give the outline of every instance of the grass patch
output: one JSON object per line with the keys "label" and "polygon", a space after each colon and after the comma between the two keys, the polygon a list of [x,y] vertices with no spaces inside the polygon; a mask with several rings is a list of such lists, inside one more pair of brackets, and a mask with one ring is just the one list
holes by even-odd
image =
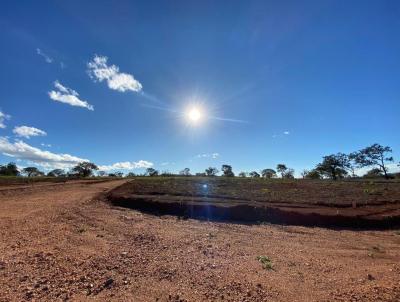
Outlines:
{"label": "grass patch", "polygon": [[258,256],[257,259],[262,265],[263,268],[267,270],[273,270],[273,265],[272,261],[269,257],[265,256]]}

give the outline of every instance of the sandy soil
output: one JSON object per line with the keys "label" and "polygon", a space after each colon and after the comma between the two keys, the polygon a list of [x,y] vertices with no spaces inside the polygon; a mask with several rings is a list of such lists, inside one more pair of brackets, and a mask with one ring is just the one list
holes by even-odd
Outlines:
{"label": "sandy soil", "polygon": [[[156,217],[128,209],[113,207],[101,200],[101,194],[123,183],[124,180],[90,184],[81,183],[58,186],[42,186],[25,190],[5,190],[0,193],[0,301],[58,301],[62,300],[83,301],[400,301],[400,231],[358,231],[271,225],[247,225],[199,221],[190,219],[183,220],[170,216]],[[264,269],[257,256],[268,256],[272,262],[272,269]]]}

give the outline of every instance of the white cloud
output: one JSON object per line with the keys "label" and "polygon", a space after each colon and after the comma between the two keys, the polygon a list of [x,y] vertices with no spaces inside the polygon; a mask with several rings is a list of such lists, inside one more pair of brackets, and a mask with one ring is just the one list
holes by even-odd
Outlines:
{"label": "white cloud", "polygon": [[106,80],[109,88],[115,90],[122,92],[128,91],[139,92],[142,90],[142,84],[138,81],[131,75],[126,73],[119,72],[119,67],[115,65],[107,65],[108,58],[104,56],[97,56],[96,54],[91,62],[87,63],[88,71],[89,76],[96,81],[102,82],[102,81]]}
{"label": "white cloud", "polygon": [[6,114],[1,111],[0,112],[0,128],[2,129],[6,128],[5,121],[6,120],[10,119],[11,117],[11,116]]}
{"label": "white cloud", "polygon": [[68,168],[73,166],[80,162],[89,160],[66,154],[58,154],[46,151],[40,149],[29,145],[24,142],[19,140],[13,143],[9,141],[7,137],[0,137],[0,152],[7,156],[13,157],[19,159],[29,161],[46,168]]}
{"label": "white cloud", "polygon": [[22,126],[18,126],[20,127],[16,127],[13,129],[13,133],[20,137],[24,137],[29,139],[32,136],[46,136],[47,134],[45,131],[38,129],[34,127]]}
{"label": "white cloud", "polygon": [[143,168],[149,168],[153,166],[153,163],[144,160],[140,160],[137,162],[118,162],[111,165],[105,165],[99,166],[99,169],[102,170],[106,171],[115,170],[129,170]]}
{"label": "white cloud", "polygon": [[94,107],[86,102],[86,101],[79,99],[79,95],[76,91],[64,86],[59,82],[55,80],[54,85],[56,89],[57,90],[53,90],[49,92],[48,91],[49,96],[52,100],[57,101],[68,104],[72,106],[75,106],[87,108],[89,110],[93,111]]}
{"label": "white cloud", "polygon": [[41,143],[41,146],[48,147],[52,147],[52,145],[50,144]]}
{"label": "white cloud", "polygon": [[199,154],[195,157],[198,158],[208,158],[217,159],[220,155],[219,153],[215,152],[216,153],[207,154],[209,153],[203,154]]}
{"label": "white cloud", "polygon": [[36,50],[37,54],[43,57],[48,64],[49,62],[49,64],[53,62],[53,59],[43,52],[42,51],[41,49],[37,48]]}
{"label": "white cloud", "polygon": [[288,131],[284,131],[283,134],[285,135],[289,135],[291,133]]}

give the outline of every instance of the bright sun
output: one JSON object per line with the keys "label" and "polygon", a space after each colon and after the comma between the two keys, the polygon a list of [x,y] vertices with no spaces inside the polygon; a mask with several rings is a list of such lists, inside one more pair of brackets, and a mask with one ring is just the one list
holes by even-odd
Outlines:
{"label": "bright sun", "polygon": [[194,107],[187,112],[187,117],[191,122],[196,123],[201,119],[202,115],[201,111],[198,108]]}

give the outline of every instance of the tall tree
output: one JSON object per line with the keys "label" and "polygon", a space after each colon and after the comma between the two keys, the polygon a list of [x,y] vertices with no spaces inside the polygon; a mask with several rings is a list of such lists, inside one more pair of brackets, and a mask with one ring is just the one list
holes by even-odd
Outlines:
{"label": "tall tree", "polygon": [[54,169],[47,173],[47,176],[52,177],[58,177],[65,176],[65,174],[64,170],[60,169]]}
{"label": "tall tree", "polygon": [[383,172],[386,179],[388,179],[388,173],[387,162],[393,162],[394,160],[392,156],[389,156],[390,153],[392,153],[392,149],[388,146],[383,146],[376,143],[359,151],[355,153],[354,158],[355,162],[357,163],[359,167],[363,167],[376,166]]}
{"label": "tall tree", "polygon": [[89,162],[79,162],[72,170],[73,172],[77,174],[81,177],[88,177],[92,175],[93,173],[93,171],[98,170],[98,166],[93,163]]}
{"label": "tall tree", "polygon": [[284,174],[288,168],[287,167],[285,164],[278,164],[277,166],[277,170],[281,175],[282,178],[284,178]]}
{"label": "tall tree", "polygon": [[258,172],[254,171],[253,171],[249,173],[249,176],[253,178],[259,178],[260,176],[260,174]]}
{"label": "tall tree", "polygon": [[294,179],[294,174],[295,170],[291,168],[288,168],[282,175],[283,178],[290,179]]}
{"label": "tall tree", "polygon": [[337,154],[328,155],[323,157],[323,161],[317,165],[316,170],[321,174],[325,176],[334,180],[338,180],[336,179],[341,178],[348,174],[347,169],[349,169],[349,165],[350,165],[348,156],[345,154],[341,153],[337,153]]}
{"label": "tall tree", "polygon": [[205,172],[207,176],[217,176],[215,175],[219,172],[217,168],[213,167],[208,167],[210,168],[205,169]]}
{"label": "tall tree", "polygon": [[222,171],[224,176],[229,177],[234,177],[234,172],[233,174],[232,167],[229,165],[222,165],[221,171]]}
{"label": "tall tree", "polygon": [[247,177],[247,173],[245,172],[240,172],[238,175],[238,176],[243,178]]}
{"label": "tall tree", "polygon": [[275,177],[276,177],[276,171],[272,169],[264,169],[261,171],[261,175],[265,178],[269,178],[268,179]]}
{"label": "tall tree", "polygon": [[190,170],[189,168],[185,168],[179,172],[180,175],[185,176],[189,176],[191,175]]}
{"label": "tall tree", "polygon": [[20,173],[15,163],[11,162],[6,165],[0,166],[0,175],[5,176],[18,176]]}
{"label": "tall tree", "polygon": [[27,167],[23,169],[23,173],[27,175],[29,177],[33,177],[42,176],[45,174],[36,167]]}
{"label": "tall tree", "polygon": [[159,173],[156,169],[152,168],[147,168],[146,171],[146,175],[151,176],[151,177],[158,176]]}

